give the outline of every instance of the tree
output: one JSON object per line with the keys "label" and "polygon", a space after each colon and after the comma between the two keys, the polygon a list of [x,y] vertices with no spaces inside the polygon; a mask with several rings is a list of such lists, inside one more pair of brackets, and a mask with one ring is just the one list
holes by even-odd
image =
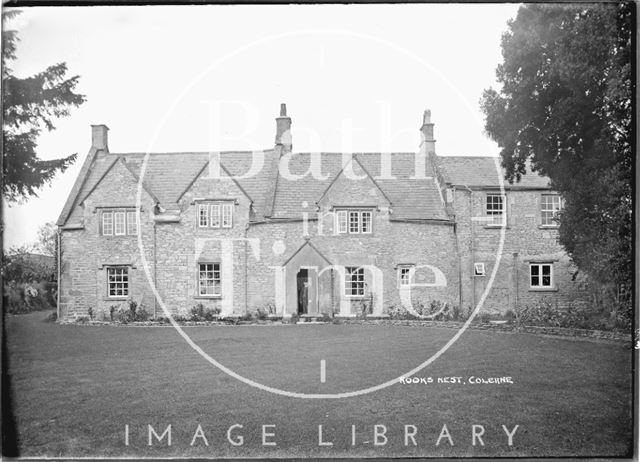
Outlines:
{"label": "tree", "polygon": [[619,284],[632,287],[633,252],[632,248],[633,212],[632,208],[633,142],[632,96],[634,91],[631,60],[635,5],[630,2],[602,4],[530,4],[521,7],[502,38],[503,63],[498,66],[496,74],[502,88],[485,90],[481,100],[487,134],[501,147],[501,161],[510,182],[519,181],[529,160],[532,169],[550,178],[552,187],[563,195],[565,206],[560,216],[559,239],[580,270],[588,274],[591,280],[604,285]]}
{"label": "tree", "polygon": [[56,256],[57,231],[57,227],[54,222],[49,222],[39,227],[38,234],[38,240],[34,247],[34,251],[50,256]]}
{"label": "tree", "polygon": [[79,76],[67,77],[67,67],[65,63],[57,63],[30,77],[20,78],[14,76],[9,64],[14,60],[18,39],[16,30],[6,30],[7,22],[19,14],[20,10],[5,10],[2,14],[3,23],[2,42],[3,131],[3,182],[2,191],[6,199],[13,201],[35,195],[40,187],[51,182],[57,172],[64,172],[75,160],[78,154],[72,154],[58,159],[42,160],[36,155],[37,139],[43,127],[50,131],[55,130],[54,119],[68,116],[72,107],[78,107],[85,101],[85,97],[74,92]]}

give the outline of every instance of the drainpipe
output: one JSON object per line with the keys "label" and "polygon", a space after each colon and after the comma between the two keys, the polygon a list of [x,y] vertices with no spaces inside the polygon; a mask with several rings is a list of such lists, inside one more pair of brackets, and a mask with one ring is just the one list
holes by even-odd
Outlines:
{"label": "drainpipe", "polygon": [[[474,233],[473,222],[472,218],[473,212],[472,190],[466,185],[462,185],[469,193],[469,220],[470,230],[470,252],[472,260],[475,260],[474,251]],[[475,305],[476,277],[472,277],[473,284],[473,288],[471,296],[472,298],[472,307],[475,307]]]}
{"label": "drainpipe", "polygon": [[[157,223],[152,216],[153,226],[153,280],[154,286],[157,292],[157,244],[156,229]],[[153,306],[154,320],[157,319],[157,303],[156,296],[157,295],[153,294]]]}
{"label": "drainpipe", "polygon": [[57,234],[57,252],[56,258],[57,256],[57,308],[56,312],[57,316],[57,321],[60,321],[60,305],[61,273],[61,231],[58,227]]}
{"label": "drainpipe", "polygon": [[248,260],[247,254],[248,250],[248,243],[247,241],[248,237],[249,223],[249,222],[245,225],[244,234],[245,239],[244,240],[244,285],[243,283],[244,289],[245,309],[245,313],[248,313],[248,270],[247,266]]}

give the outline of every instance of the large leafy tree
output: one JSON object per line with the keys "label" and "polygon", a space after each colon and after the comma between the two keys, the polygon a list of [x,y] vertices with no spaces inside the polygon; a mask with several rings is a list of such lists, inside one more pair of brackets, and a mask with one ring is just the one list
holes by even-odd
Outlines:
{"label": "large leafy tree", "polygon": [[7,23],[21,12],[17,10],[5,10],[2,14],[3,25],[2,40],[2,92],[3,114],[3,182],[2,191],[6,199],[14,201],[36,195],[39,188],[51,182],[57,172],[62,172],[74,162],[78,155],[74,154],[57,159],[45,160],[38,158],[36,151],[38,137],[43,129],[54,130],[54,119],[69,116],[71,108],[79,106],[85,101],[85,97],[74,92],[79,76],[68,77],[66,63],[55,64],[32,76],[18,79],[13,73],[10,64],[14,60],[18,38],[16,30],[7,29]]}
{"label": "large leafy tree", "polygon": [[565,207],[560,217],[560,241],[580,269],[598,283],[631,285],[633,259],[632,242],[633,217],[632,204],[633,159],[632,100],[634,89],[631,63],[635,4],[630,3],[604,4],[530,4],[521,7],[502,39],[503,63],[498,66],[497,78],[502,88],[485,90],[480,103],[486,117],[486,131],[501,147],[501,161],[509,181],[519,181],[529,161],[533,170],[549,176],[552,186],[564,196]]}

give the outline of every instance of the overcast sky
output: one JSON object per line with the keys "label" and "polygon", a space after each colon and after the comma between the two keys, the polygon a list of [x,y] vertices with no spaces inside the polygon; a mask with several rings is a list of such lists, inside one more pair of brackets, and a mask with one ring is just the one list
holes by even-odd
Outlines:
{"label": "overcast sky", "polygon": [[419,129],[424,109],[431,108],[438,155],[497,155],[498,147],[485,136],[478,102],[484,89],[495,85],[495,68],[501,60],[500,40],[509,19],[514,17],[519,4],[435,5],[389,5],[66,7],[26,8],[19,18],[4,26],[19,30],[17,59],[12,66],[17,76],[28,76],[58,62],[66,61],[71,75],[80,75],[78,89],[88,100],[67,119],[58,120],[56,131],[42,134],[38,142],[38,155],[45,160],[78,152],[76,164],[28,202],[5,208],[5,248],[35,241],[39,225],[56,220],[90,146],[90,124],[107,124],[110,152],[157,152],[271,148],[280,102],[286,102],[292,121],[294,151],[392,151],[415,152],[419,144]]}

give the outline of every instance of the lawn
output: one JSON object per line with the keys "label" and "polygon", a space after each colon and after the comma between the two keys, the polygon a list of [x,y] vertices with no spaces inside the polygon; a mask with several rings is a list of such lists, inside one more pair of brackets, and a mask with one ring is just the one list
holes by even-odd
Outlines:
{"label": "lawn", "polygon": [[[416,376],[434,383],[398,384],[363,396],[341,399],[300,399],[275,395],[239,382],[206,362],[170,327],[124,327],[59,325],[44,321],[44,313],[8,317],[7,322],[9,363],[18,445],[22,456],[289,457],[341,457],[572,456],[628,456],[632,443],[632,351],[629,345],[521,334],[468,330],[450,349]],[[370,387],[402,375],[431,356],[456,332],[452,329],[391,326],[315,325],[188,327],[184,329],[203,350],[234,371],[264,385],[302,393],[338,393]],[[171,447],[165,438],[148,446],[149,424],[159,436],[171,424]],[[511,377],[512,384],[469,383],[471,378]],[[461,377],[461,383],[438,383],[437,377]],[[321,384],[320,363],[325,360],[326,380]],[[510,447],[505,429],[511,433],[517,424]],[[318,441],[319,425],[323,434],[323,446]],[[127,424],[129,429],[128,446],[124,436]],[[475,442],[471,432],[483,433]]]}

